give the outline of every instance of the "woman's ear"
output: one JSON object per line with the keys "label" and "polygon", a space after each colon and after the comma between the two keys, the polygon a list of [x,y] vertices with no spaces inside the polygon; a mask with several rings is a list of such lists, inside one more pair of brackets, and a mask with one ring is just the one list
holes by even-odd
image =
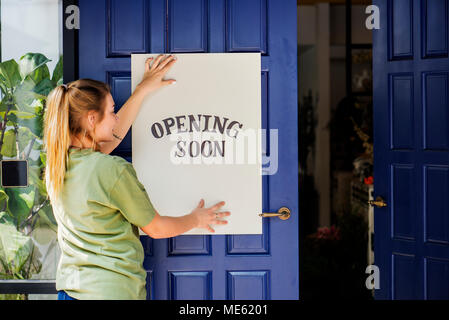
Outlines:
{"label": "woman's ear", "polygon": [[95,118],[96,120],[95,114],[92,110],[90,113],[89,111],[88,117],[88,121],[90,126],[93,128],[95,127]]}

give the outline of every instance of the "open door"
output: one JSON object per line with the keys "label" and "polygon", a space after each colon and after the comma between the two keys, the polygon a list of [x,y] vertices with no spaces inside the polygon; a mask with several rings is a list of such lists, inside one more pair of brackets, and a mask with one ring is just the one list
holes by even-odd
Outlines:
{"label": "open door", "polygon": [[448,0],[376,0],[372,2],[380,8],[380,30],[373,30],[374,122],[374,198],[381,197],[387,206],[375,208],[375,264],[380,268],[380,289],[376,290],[375,299],[449,299],[449,111],[448,6]]}

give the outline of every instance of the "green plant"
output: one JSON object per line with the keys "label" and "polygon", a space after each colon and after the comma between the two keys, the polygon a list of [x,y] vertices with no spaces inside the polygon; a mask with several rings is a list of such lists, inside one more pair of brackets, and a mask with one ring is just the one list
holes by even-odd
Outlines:
{"label": "green plant", "polygon": [[[33,273],[39,272],[41,265],[37,258],[39,254],[31,238],[34,228],[44,225],[56,231],[56,223],[47,195],[45,184],[42,177],[45,166],[46,156],[43,150],[43,120],[46,98],[50,91],[56,86],[62,84],[63,61],[61,56],[51,76],[47,64],[50,60],[42,54],[36,53],[27,53],[20,58],[18,62],[13,59],[0,63],[0,88],[2,95],[2,99],[0,103],[0,160],[9,159],[28,159],[29,187],[17,188],[0,188],[0,278],[7,279],[29,279]],[[30,154],[33,149],[39,151],[39,157],[35,159],[30,158]]]}

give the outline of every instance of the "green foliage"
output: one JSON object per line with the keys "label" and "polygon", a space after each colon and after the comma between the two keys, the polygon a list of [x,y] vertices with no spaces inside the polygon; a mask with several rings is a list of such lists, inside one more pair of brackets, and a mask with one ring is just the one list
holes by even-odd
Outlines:
{"label": "green foliage", "polygon": [[[56,231],[56,223],[53,212],[48,200],[43,175],[46,157],[42,150],[43,130],[43,120],[46,98],[50,91],[56,86],[62,84],[63,64],[62,55],[51,76],[47,64],[50,60],[41,53],[27,53],[20,58],[18,62],[13,59],[0,63],[0,89],[3,97],[0,103],[0,161],[5,158],[28,159],[29,186],[24,188],[0,188],[0,279],[28,279],[41,268],[32,239],[30,235],[35,226],[46,225]],[[31,150],[40,150],[40,156],[35,160],[28,158]],[[0,299],[9,297],[2,295]]]}

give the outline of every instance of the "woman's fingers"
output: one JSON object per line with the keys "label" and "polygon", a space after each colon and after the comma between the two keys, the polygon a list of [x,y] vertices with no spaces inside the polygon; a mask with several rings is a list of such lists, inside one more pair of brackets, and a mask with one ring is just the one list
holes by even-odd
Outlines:
{"label": "woman's fingers", "polygon": [[222,220],[215,220],[214,219],[213,224],[222,225],[224,225],[228,223],[228,221]]}
{"label": "woman's fingers", "polygon": [[177,58],[173,56],[169,56],[169,57],[165,59],[165,60],[161,62],[157,68],[158,70],[164,69],[164,67],[168,64],[169,64],[166,69],[167,72],[169,68],[170,67],[176,62]]}
{"label": "woman's fingers", "polygon": [[[161,71],[164,76],[168,71],[173,65],[176,61],[176,57],[172,58],[168,57],[165,61],[161,63],[161,66],[157,69]],[[170,85],[176,83],[176,80],[172,79],[168,79],[170,80],[164,80],[162,81],[163,85]],[[168,61],[170,62],[165,62]]]}
{"label": "woman's fingers", "polygon": [[[163,76],[173,65],[176,61],[178,59],[174,56],[170,55],[170,56],[160,54],[156,59],[151,67],[149,67],[149,64],[151,60],[149,61],[147,58],[147,69],[151,71],[155,71],[160,72],[160,77],[164,77]],[[166,80],[161,79],[161,83],[163,86],[168,85],[175,83],[176,83],[176,80],[172,79]],[[165,57],[166,57],[164,60],[161,59]],[[148,58],[151,59],[153,58]]]}
{"label": "woman's fingers", "polygon": [[205,219],[200,223],[200,228],[204,228],[213,233],[216,231],[210,225],[224,225],[228,224],[228,221],[219,219],[227,217],[231,215],[231,211],[218,212],[214,212],[216,211],[225,204],[225,201],[222,201],[209,208],[204,208],[204,199],[201,199],[197,207],[197,209],[203,208],[202,215],[201,219]]}
{"label": "woman's fingers", "polygon": [[168,80],[163,80],[162,83],[164,85],[168,85],[176,83],[176,80],[172,79]]}
{"label": "woman's fingers", "polygon": [[228,222],[229,221],[223,220],[219,220],[219,218],[223,218],[229,216],[231,212],[227,211],[226,212],[222,212],[218,213],[215,214],[215,217],[213,221],[214,224],[223,225],[227,224]]}
{"label": "woman's fingers", "polygon": [[213,219],[211,223],[213,224],[220,225],[224,225],[228,224],[228,221],[224,220],[219,220],[219,218],[223,218],[229,216],[230,214],[230,212],[228,211],[225,212],[215,213]]}
{"label": "woman's fingers", "polygon": [[151,62],[153,59],[154,58],[149,58],[146,60],[145,71],[149,71],[150,69]]}
{"label": "woman's fingers", "polygon": [[162,54],[160,54],[156,59],[151,67],[151,69],[153,69],[157,68],[160,62],[164,55]]}
{"label": "woman's fingers", "polygon": [[229,216],[230,216],[231,213],[228,211],[224,212],[220,212],[216,214],[216,218],[223,218]]}
{"label": "woman's fingers", "polygon": [[225,203],[226,202],[222,201],[216,204],[210,208],[211,211],[215,211],[217,210],[225,204]]}

